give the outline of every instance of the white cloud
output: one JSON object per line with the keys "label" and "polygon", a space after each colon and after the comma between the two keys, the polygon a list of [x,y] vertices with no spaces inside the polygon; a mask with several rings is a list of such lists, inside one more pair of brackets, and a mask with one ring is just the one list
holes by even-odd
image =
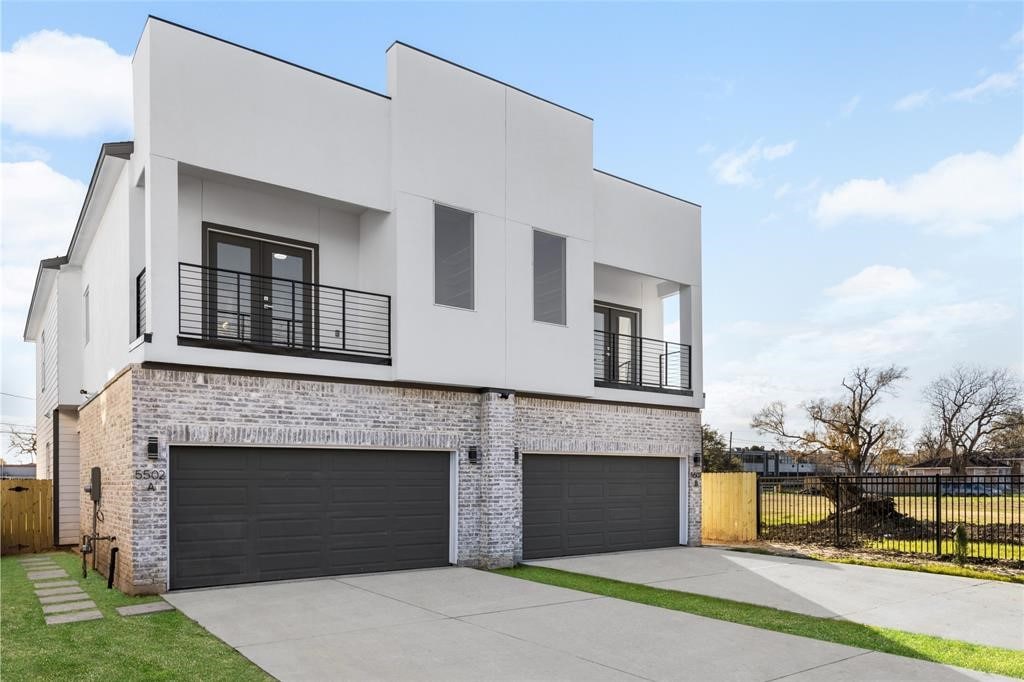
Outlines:
{"label": "white cloud", "polygon": [[932,91],[933,90],[929,89],[910,93],[894,103],[893,108],[896,111],[905,112],[917,109],[927,104],[931,97]]}
{"label": "white cloud", "polygon": [[883,265],[871,265],[840,283],[825,290],[826,295],[842,301],[866,301],[898,296],[904,296],[921,288],[921,283],[909,269]]}
{"label": "white cloud", "polygon": [[746,150],[727,152],[717,157],[711,164],[711,170],[719,183],[740,186],[752,185],[759,182],[753,173],[753,168],[761,161],[773,161],[787,156],[792,153],[796,145],[796,140],[776,145],[764,145],[763,141],[759,140]]}
{"label": "white cloud", "polygon": [[1024,44],[1024,29],[1019,30],[1012,36],[1010,38],[1004,46],[1008,49],[1011,49],[1019,45]]}
{"label": "white cloud", "polygon": [[17,40],[10,51],[2,53],[2,122],[18,132],[37,135],[82,136],[110,130],[129,131],[131,126],[131,89],[130,56],[119,54],[104,41],[79,35],[68,35],[60,31],[43,30]]}
{"label": "white cloud", "polygon": [[1017,88],[1021,81],[1021,77],[1024,72],[1024,60],[1021,60],[1015,69],[1011,71],[994,73],[988,76],[976,85],[953,92],[948,97],[953,100],[970,102],[985,96],[1007,92]]}
{"label": "white cloud", "polygon": [[791,191],[792,187],[791,183],[787,182],[777,188],[774,194],[776,199],[780,199],[784,197]]}
{"label": "white cloud", "polygon": [[10,140],[5,137],[0,143],[1,148],[0,153],[4,161],[19,161],[32,160],[49,161],[51,155],[47,150],[32,144],[19,141]]}
{"label": "white cloud", "polygon": [[852,97],[843,104],[840,110],[841,116],[845,118],[851,116],[854,111],[858,106],[861,101],[861,95],[859,94]]}
{"label": "white cloud", "polygon": [[927,170],[901,182],[890,182],[883,178],[850,180],[820,195],[814,216],[822,225],[830,225],[857,218],[879,221],[892,221],[922,226],[930,230],[950,234],[970,234],[985,231],[993,225],[1017,219],[1024,213],[1024,202],[1022,170],[1024,166],[1024,136],[1002,157],[985,151],[954,155],[942,160]]}
{"label": "white cloud", "polygon": [[42,258],[57,256],[65,253],[76,221],[86,189],[83,183],[60,174],[41,161],[0,163],[0,199],[3,207],[0,219],[0,243],[3,292],[2,309],[2,334],[5,339],[20,338],[35,278],[38,262]]}
{"label": "white cloud", "polygon": [[[797,405],[808,399],[836,394],[840,379],[856,365],[909,364],[912,378],[894,401],[886,404],[884,411],[905,419],[912,428],[921,424],[920,387],[937,372],[948,368],[949,357],[970,357],[967,353],[981,339],[1020,315],[1014,307],[998,301],[976,299],[943,304],[936,295],[929,300],[885,315],[875,310],[866,316],[848,310],[847,317],[825,321],[815,314],[802,321],[765,325],[758,323],[732,323],[724,337],[739,344],[732,361],[714,363],[714,372],[708,372],[706,421],[726,430],[735,430],[739,436],[758,437],[748,429],[751,415],[771,400],[782,400],[789,405],[796,429],[801,427]],[[716,351],[705,344],[709,357]]]}

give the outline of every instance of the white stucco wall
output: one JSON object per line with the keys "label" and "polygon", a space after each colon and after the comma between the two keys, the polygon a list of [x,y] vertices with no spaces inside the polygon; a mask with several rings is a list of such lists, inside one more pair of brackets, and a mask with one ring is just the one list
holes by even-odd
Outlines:
{"label": "white stucco wall", "polygon": [[[69,309],[64,319],[70,319],[76,312],[69,308],[78,307],[79,324],[75,340],[81,347],[82,368],[80,387],[91,393],[97,392],[127,364],[127,346],[132,337],[131,312],[134,302],[127,284],[129,280],[129,242],[128,238],[129,212],[128,192],[129,186],[129,166],[122,163],[109,200],[102,210],[94,231],[81,257],[80,276],[77,297],[69,290],[68,302]],[[89,293],[90,319],[88,343],[84,337],[84,303],[83,294],[87,289]]]}
{"label": "white stucco wall", "polygon": [[142,155],[154,154],[200,167],[380,209],[389,209],[388,137],[389,99],[277,60],[161,21],[150,19],[136,58],[136,68],[144,61],[149,73],[136,72],[136,140]]}

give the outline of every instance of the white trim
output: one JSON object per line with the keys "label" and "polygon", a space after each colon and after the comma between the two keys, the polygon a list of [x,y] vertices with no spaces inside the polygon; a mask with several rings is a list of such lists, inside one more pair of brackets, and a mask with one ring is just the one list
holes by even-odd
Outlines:
{"label": "white trim", "polygon": [[679,502],[679,545],[688,545],[688,512],[689,490],[689,461],[687,457],[679,457],[679,493],[680,497]]}
{"label": "white trim", "polygon": [[458,562],[458,514],[459,480],[459,455],[458,451],[452,451],[450,459],[450,479],[449,483],[450,489],[449,530],[449,563],[456,566]]}
{"label": "white trim", "polygon": [[[165,459],[166,475],[167,476],[165,489],[166,495],[166,526],[165,530],[166,536],[166,543],[165,547],[166,555],[166,583],[165,588],[168,592],[173,589],[171,584],[172,576],[171,551],[173,529],[171,523],[172,496],[171,493],[172,480],[171,459],[171,445],[167,444],[166,449],[167,455]],[[159,440],[158,442],[158,453],[159,451]],[[133,467],[134,465],[134,455],[133,457]]]}

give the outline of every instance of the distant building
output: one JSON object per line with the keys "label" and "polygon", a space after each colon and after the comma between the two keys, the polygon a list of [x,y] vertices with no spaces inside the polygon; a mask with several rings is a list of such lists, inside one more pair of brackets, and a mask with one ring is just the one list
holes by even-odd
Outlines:
{"label": "distant building", "polygon": [[32,479],[36,478],[36,463],[22,464],[9,464],[5,463],[0,465],[0,479]]}
{"label": "distant building", "polygon": [[[993,475],[1009,475],[1013,472],[1011,462],[995,458],[985,454],[978,454],[969,457],[966,463],[965,474],[970,476]],[[906,467],[905,471],[908,475],[915,476],[948,475],[952,473],[950,455],[931,459]]]}
{"label": "distant building", "polygon": [[787,452],[779,450],[757,450],[746,448],[729,450],[730,454],[740,459],[743,471],[751,471],[771,476],[804,475],[809,474],[822,473],[819,467],[813,462],[799,461],[790,456]]}

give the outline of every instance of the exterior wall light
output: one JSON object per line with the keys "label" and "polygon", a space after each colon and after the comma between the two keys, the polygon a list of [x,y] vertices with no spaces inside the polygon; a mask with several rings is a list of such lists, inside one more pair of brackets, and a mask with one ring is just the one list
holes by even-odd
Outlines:
{"label": "exterior wall light", "polygon": [[693,453],[693,465],[698,468],[701,464],[702,458],[701,453],[702,452],[698,451]]}
{"label": "exterior wall light", "polygon": [[480,464],[480,453],[478,447],[474,446],[470,446],[467,450],[467,455],[469,463],[474,464]]}
{"label": "exterior wall light", "polygon": [[149,437],[147,444],[147,455],[148,459],[153,460],[157,460],[159,452],[158,445],[158,437]]}

